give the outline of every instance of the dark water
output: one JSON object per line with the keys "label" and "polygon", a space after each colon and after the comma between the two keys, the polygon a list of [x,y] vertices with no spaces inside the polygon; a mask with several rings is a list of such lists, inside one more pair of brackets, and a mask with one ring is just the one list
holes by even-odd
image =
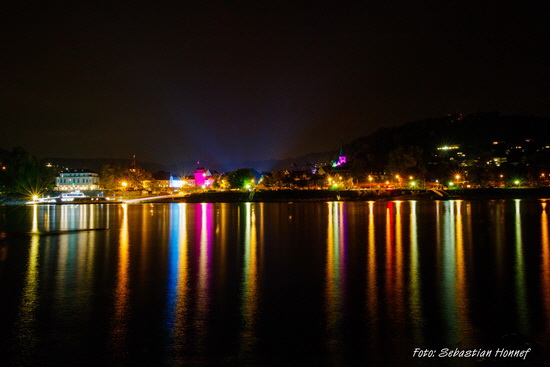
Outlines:
{"label": "dark water", "polygon": [[0,207],[0,365],[15,366],[205,365],[266,366],[418,366],[458,366],[481,365],[479,358],[413,358],[414,348],[442,349],[447,348],[494,350],[504,344],[519,349],[533,348],[528,358],[487,358],[488,365],[541,365],[550,360],[550,287],[549,200],[503,200],[499,201],[373,202],[114,205],[83,205]]}

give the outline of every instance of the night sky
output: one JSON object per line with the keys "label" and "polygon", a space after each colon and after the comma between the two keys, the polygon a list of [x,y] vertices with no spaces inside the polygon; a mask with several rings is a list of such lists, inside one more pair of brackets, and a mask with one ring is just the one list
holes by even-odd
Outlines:
{"label": "night sky", "polygon": [[120,6],[81,2],[53,2],[57,6],[39,7],[33,2],[0,5],[1,24],[0,148],[9,149],[21,145],[40,157],[93,158],[127,158],[136,153],[138,160],[168,164],[184,160],[199,160],[223,165],[229,161],[296,157],[307,153],[338,150],[342,137],[347,142],[385,127],[450,113],[468,114],[483,111],[498,111],[502,114],[550,115],[549,2],[540,0],[505,5],[501,2],[411,1],[392,6],[385,2],[325,2],[297,4],[290,2],[190,2]]}

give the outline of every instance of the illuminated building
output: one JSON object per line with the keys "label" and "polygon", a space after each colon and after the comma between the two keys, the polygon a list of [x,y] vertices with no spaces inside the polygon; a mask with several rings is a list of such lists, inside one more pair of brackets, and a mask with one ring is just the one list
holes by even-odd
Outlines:
{"label": "illuminated building", "polygon": [[344,155],[343,140],[342,143],[338,159],[338,160],[339,161],[333,162],[332,166],[334,167],[338,167],[342,165],[347,163],[347,158],[345,154]]}
{"label": "illuminated building", "polygon": [[169,192],[174,189],[178,189],[185,185],[186,181],[170,172],[164,171],[159,171],[152,175],[153,179],[149,180],[143,181],[144,188],[152,193],[158,193]]}
{"label": "illuminated building", "polygon": [[195,186],[204,187],[208,187],[212,185],[213,181],[212,175],[210,171],[205,169],[204,167],[198,167],[194,173],[194,184]]}
{"label": "illuminated building", "polygon": [[67,169],[60,172],[56,179],[56,190],[62,191],[85,190],[95,190],[99,189],[99,178],[98,174],[92,171],[85,169]]}
{"label": "illuminated building", "polygon": [[169,180],[169,187],[172,188],[181,188],[183,185],[184,183],[185,182],[180,179],[182,178],[176,177],[170,173]]}

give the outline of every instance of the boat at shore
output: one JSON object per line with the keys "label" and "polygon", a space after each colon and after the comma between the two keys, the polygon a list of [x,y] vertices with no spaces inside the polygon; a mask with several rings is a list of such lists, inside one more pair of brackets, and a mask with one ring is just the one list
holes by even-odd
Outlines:
{"label": "boat at shore", "polygon": [[26,204],[60,204],[83,203],[116,203],[116,198],[88,196],[83,193],[79,190],[76,190],[71,192],[63,193],[59,196],[51,197],[34,197],[31,201],[27,201]]}
{"label": "boat at shore", "polygon": [[25,204],[41,204],[52,203],[56,203],[58,197],[48,197],[44,198],[33,198],[33,200],[25,202],[27,203]]}
{"label": "boat at shore", "polygon": [[71,192],[61,194],[59,198],[60,201],[65,202],[69,202],[78,201],[89,197],[87,196],[79,190],[76,190]]}

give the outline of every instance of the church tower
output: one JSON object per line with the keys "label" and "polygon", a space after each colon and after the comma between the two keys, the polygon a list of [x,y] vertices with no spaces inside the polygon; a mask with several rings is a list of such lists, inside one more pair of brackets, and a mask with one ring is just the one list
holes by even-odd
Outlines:
{"label": "church tower", "polygon": [[345,153],[344,155],[344,150],[343,139],[342,139],[340,151],[338,160],[337,162],[333,162],[333,167],[337,167],[347,163],[347,159]]}

